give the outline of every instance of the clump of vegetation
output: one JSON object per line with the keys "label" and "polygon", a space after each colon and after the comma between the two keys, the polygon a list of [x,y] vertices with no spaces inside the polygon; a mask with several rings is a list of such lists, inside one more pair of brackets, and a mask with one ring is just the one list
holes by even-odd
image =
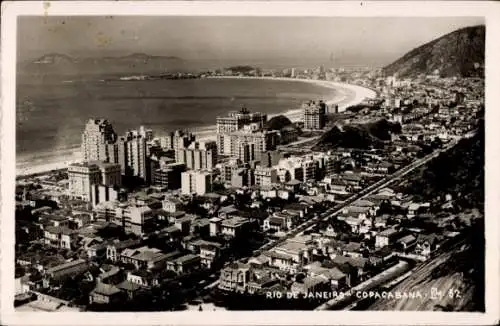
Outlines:
{"label": "clump of vegetation", "polygon": [[404,191],[408,193],[416,194],[424,200],[432,200],[438,197],[443,199],[447,194],[451,194],[454,199],[454,206],[459,210],[474,208],[484,211],[484,122],[482,120],[475,136],[471,138],[461,140],[454,148],[441,154],[435,159],[429,163],[425,169],[418,170],[410,176],[410,181],[407,185]]}
{"label": "clump of vegetation", "polygon": [[348,148],[364,149],[375,148],[379,148],[383,147],[385,141],[389,141],[391,138],[391,134],[401,132],[401,124],[391,122],[385,119],[382,119],[377,121],[364,124],[344,126],[341,131],[340,127],[335,126],[324,134],[313,148],[313,150],[323,151],[339,147]]}
{"label": "clump of vegetation", "polygon": [[268,121],[267,122],[265,127],[269,130],[278,130],[278,131],[288,126],[292,125],[292,122],[285,116],[283,115],[279,115],[272,118]]}

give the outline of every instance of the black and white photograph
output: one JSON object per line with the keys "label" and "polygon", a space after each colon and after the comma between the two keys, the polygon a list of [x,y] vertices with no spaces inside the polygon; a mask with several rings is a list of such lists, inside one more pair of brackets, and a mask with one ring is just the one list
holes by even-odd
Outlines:
{"label": "black and white photograph", "polygon": [[[53,321],[73,324],[56,313],[70,313],[81,323],[96,313],[162,313],[191,315],[206,323],[205,312],[222,314],[275,312],[278,316],[300,311],[318,314],[346,312],[413,312],[451,315],[465,312],[484,317],[488,311],[498,314],[498,239],[487,239],[487,228],[498,237],[498,217],[495,208],[498,184],[486,187],[485,180],[499,180],[484,166],[498,155],[485,148],[487,114],[499,108],[490,107],[490,79],[487,36],[494,31],[484,9],[466,15],[459,5],[449,1],[449,11],[430,15],[342,15],[304,14],[277,4],[271,15],[258,15],[256,8],[231,3],[238,13],[196,12],[196,1],[180,14],[143,2],[150,14],[136,13],[130,5],[126,14],[111,10],[120,6],[119,1],[87,14],[55,9],[70,2],[31,2],[38,14],[16,14],[9,44],[4,43],[7,27],[2,23],[2,92],[13,90],[2,106],[2,250],[12,250],[9,260],[2,258],[2,280],[10,280],[8,302],[2,293],[2,315],[53,312]],[[486,280],[488,263],[494,271]]]}

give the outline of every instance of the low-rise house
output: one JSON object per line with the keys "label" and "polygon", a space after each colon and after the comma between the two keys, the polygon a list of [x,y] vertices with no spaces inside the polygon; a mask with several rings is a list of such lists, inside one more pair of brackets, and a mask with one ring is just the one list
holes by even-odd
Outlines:
{"label": "low-rise house", "polygon": [[199,255],[201,260],[201,265],[205,267],[210,269],[220,256],[221,254],[221,245],[217,243],[203,243],[205,244],[201,244],[200,249]]}
{"label": "low-rise house", "polygon": [[338,240],[331,240],[323,244],[321,248],[326,255],[332,258],[338,255],[342,255],[343,249],[342,249],[345,245],[346,243],[342,241]]}
{"label": "low-rise house", "polygon": [[323,233],[323,234],[325,237],[334,238],[337,236],[337,232],[335,230],[334,226],[332,224],[328,224],[326,228]]}
{"label": "low-rise house", "polygon": [[416,216],[418,213],[420,206],[420,204],[416,203],[412,203],[408,206],[407,210],[408,210],[407,216],[408,218],[412,218]]}
{"label": "low-rise house", "polygon": [[184,248],[190,251],[194,254],[199,254],[201,250],[201,247],[205,245],[218,247],[218,248],[222,249],[222,245],[218,242],[213,241],[209,241],[196,237],[186,242],[186,244]]}
{"label": "low-rise house", "polygon": [[68,227],[69,223],[69,218],[65,216],[55,215],[47,215],[45,219],[54,227]]}
{"label": "low-rise house", "polygon": [[247,283],[247,292],[251,294],[263,294],[266,292],[270,291],[270,288],[274,285],[278,284],[279,282],[278,280],[267,275],[265,275],[261,277],[253,277],[253,279]]}
{"label": "low-rise house", "polygon": [[192,234],[206,235],[209,235],[210,229],[210,219],[206,218],[200,218],[202,219],[197,219],[193,221],[192,220],[190,232]]}
{"label": "low-rise house", "polygon": [[138,270],[136,271],[129,271],[127,274],[127,281],[137,284],[144,287],[153,287],[158,285],[159,284],[159,280],[157,274],[152,272],[148,270]]}
{"label": "low-rise house", "polygon": [[343,209],[342,213],[343,215],[352,217],[360,219],[366,219],[376,214],[376,211],[371,207],[363,207],[351,205]]}
{"label": "low-rise house", "polygon": [[184,205],[182,201],[176,198],[172,197],[168,198],[163,201],[162,202],[162,209],[166,212],[170,213],[174,213],[185,210],[184,209]]}
{"label": "low-rise house", "polygon": [[348,264],[355,268],[357,272],[356,275],[357,279],[362,279],[366,273],[366,269],[369,263],[369,259],[368,258],[360,257],[353,257],[337,256],[332,259],[332,260],[336,265]]}
{"label": "low-rise house", "polygon": [[97,236],[94,234],[85,234],[79,233],[78,236],[78,246],[83,249],[86,250],[95,245],[104,243],[104,239],[101,237]]}
{"label": "low-rise house", "polygon": [[90,292],[89,297],[89,304],[110,304],[117,303],[124,299],[123,292],[119,288],[114,285],[107,284],[98,282],[95,288]]}
{"label": "low-rise house", "polygon": [[138,269],[152,269],[152,268],[164,265],[169,257],[170,256],[155,248],[142,247],[135,249],[124,249],[120,256],[120,260],[124,263],[129,263],[134,265]]}
{"label": "low-rise house", "polygon": [[294,179],[294,180],[287,181],[284,185],[285,189],[289,190],[290,192],[295,193],[300,189],[301,182],[297,180]]}
{"label": "low-rise house", "polygon": [[220,234],[228,236],[235,238],[240,236],[247,231],[251,223],[249,219],[238,217],[234,217],[220,221]]}
{"label": "low-rise house", "polygon": [[178,218],[174,221],[174,226],[180,230],[181,230],[182,234],[189,234],[190,232],[191,226],[194,220],[195,220],[195,216],[191,215],[185,215],[185,216]]}
{"label": "low-rise house", "polygon": [[201,263],[201,259],[199,255],[188,254],[174,259],[168,260],[166,264],[167,269],[175,272],[181,274],[189,273],[199,268]]}
{"label": "low-rise house", "polygon": [[174,223],[177,219],[181,218],[187,214],[183,211],[168,212],[162,209],[157,211],[157,219],[160,221],[166,221],[169,223]]}
{"label": "low-rise house", "polygon": [[351,232],[353,233],[360,234],[364,234],[370,231],[372,225],[371,220],[365,218],[361,218],[347,217],[346,219],[345,217],[345,221],[351,228]]}
{"label": "low-rise house", "polygon": [[106,251],[108,244],[103,242],[104,243],[95,243],[89,246],[88,247],[86,250],[87,256],[88,258],[101,257],[105,257],[106,255]]}
{"label": "low-rise house", "polygon": [[294,192],[290,190],[286,189],[277,189],[277,198],[280,198],[287,201],[292,200],[294,197]]}
{"label": "low-rise house", "polygon": [[349,242],[342,248],[343,254],[344,256],[355,257],[362,257],[361,248],[361,243],[355,242]]}
{"label": "low-rise house", "polygon": [[123,281],[123,274],[122,270],[118,267],[113,265],[103,264],[100,268],[100,273],[97,277],[97,282],[100,282],[108,284],[117,284]]}
{"label": "low-rise house", "polygon": [[425,257],[429,257],[438,247],[439,249],[439,243],[440,239],[437,235],[431,234],[429,235],[419,235],[419,236],[416,243],[415,249],[415,253],[421,255]]}
{"label": "low-rise house", "polygon": [[377,248],[381,248],[393,244],[394,242],[400,234],[400,232],[394,228],[388,228],[377,234],[375,238],[375,247]]}
{"label": "low-rise house", "polygon": [[331,192],[335,194],[346,194],[352,192],[352,186],[350,185],[345,181],[344,180],[332,179],[330,177],[326,177],[324,181],[326,186],[326,189]]}
{"label": "low-rise house", "polygon": [[305,278],[300,282],[294,282],[291,287],[291,291],[294,293],[298,293],[306,295],[310,293],[325,291],[330,290],[329,281],[326,277],[322,276],[310,276]]}
{"label": "low-rise house", "polygon": [[248,264],[257,268],[261,268],[265,266],[268,266],[270,261],[270,258],[262,254],[260,254],[260,255],[256,257],[252,257],[248,260]]}
{"label": "low-rise house", "polygon": [[380,248],[370,254],[369,260],[372,265],[375,266],[385,263],[395,256],[395,253],[390,247],[386,246],[381,248]]}
{"label": "low-rise house", "polygon": [[238,212],[239,212],[237,208],[233,205],[229,205],[231,206],[225,206],[220,208],[218,212],[218,217],[223,218],[231,217],[233,216],[237,216]]}
{"label": "low-rise house", "polygon": [[263,226],[263,230],[266,231],[273,230],[277,232],[282,232],[288,230],[290,227],[286,218],[278,216],[270,216],[264,220]]}
{"label": "low-rise house", "polygon": [[294,261],[294,258],[290,255],[277,252],[273,251],[267,251],[262,254],[269,259],[269,265],[278,269],[292,273],[296,273],[299,269],[300,265],[298,262]]}
{"label": "low-rise house", "polygon": [[373,227],[377,229],[383,229],[387,227],[387,221],[389,217],[388,215],[384,215],[380,216],[376,216],[373,221]]}
{"label": "low-rise house", "polygon": [[122,282],[115,286],[123,291],[125,295],[128,299],[133,299],[140,290],[143,289],[143,286],[139,284],[135,283],[132,282],[128,280],[125,280]]}
{"label": "low-rise house", "polygon": [[69,219],[74,223],[75,223],[78,229],[90,224],[92,220],[92,216],[89,214],[77,214],[73,216]]}
{"label": "low-rise house", "polygon": [[58,248],[62,248],[71,250],[75,248],[78,240],[78,233],[74,230],[72,230],[66,227],[61,227],[47,226],[44,230],[44,240],[45,244],[57,247]]}
{"label": "low-rise house", "polygon": [[386,175],[394,172],[394,165],[386,161],[381,161],[383,162],[370,162],[362,166],[363,171],[365,171],[369,173],[373,173],[382,174]]}
{"label": "low-rise house", "polygon": [[45,275],[49,278],[53,280],[60,280],[68,277],[85,273],[89,269],[89,265],[84,259],[78,259],[73,261],[67,262],[53,267],[46,270]]}
{"label": "low-rise house", "polygon": [[397,241],[398,247],[405,253],[409,251],[417,244],[417,240],[416,237],[410,234],[403,237],[398,240]]}
{"label": "low-rise house", "polygon": [[251,267],[246,264],[237,263],[233,263],[221,270],[218,287],[220,289],[228,291],[243,292],[247,289],[248,284],[250,281],[251,271]]}
{"label": "low-rise house", "polygon": [[269,251],[263,254],[270,257],[270,266],[273,266],[281,270],[295,273],[303,264],[307,264],[311,259],[314,243],[312,238],[307,236],[303,237],[296,237],[288,240]]}
{"label": "low-rise house", "polygon": [[301,218],[304,218],[305,216],[309,211],[309,206],[307,205],[302,204],[298,203],[291,203],[293,204],[288,204],[284,206],[283,211],[290,214],[295,215],[296,215]]}
{"label": "low-rise house", "polygon": [[140,246],[141,244],[141,240],[138,240],[131,239],[123,241],[116,240],[112,243],[107,245],[106,248],[106,258],[114,262],[119,260],[120,258],[121,253],[125,250],[131,248],[136,248]]}
{"label": "low-rise house", "polygon": [[320,262],[315,262],[303,267],[307,272],[307,276],[311,276],[313,277],[317,276],[321,276],[325,278],[330,281],[331,287],[333,289],[337,289],[345,287],[347,283],[347,275],[343,272],[337,267],[327,268],[323,266]]}
{"label": "low-rise house", "polygon": [[285,231],[291,229],[298,221],[298,216],[287,212],[276,212],[271,216],[270,216],[264,220],[263,227],[264,231],[270,230],[272,229],[278,231],[276,232]]}

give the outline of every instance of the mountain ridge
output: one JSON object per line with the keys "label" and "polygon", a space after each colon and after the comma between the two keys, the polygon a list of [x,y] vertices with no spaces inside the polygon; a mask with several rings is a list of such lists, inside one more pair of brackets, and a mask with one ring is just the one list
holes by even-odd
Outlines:
{"label": "mountain ridge", "polygon": [[401,77],[414,77],[420,74],[429,75],[437,74],[443,77],[484,77],[485,37],[485,25],[477,25],[461,28],[424,44],[409,51],[392,63],[384,67],[382,70],[385,75],[395,75]]}

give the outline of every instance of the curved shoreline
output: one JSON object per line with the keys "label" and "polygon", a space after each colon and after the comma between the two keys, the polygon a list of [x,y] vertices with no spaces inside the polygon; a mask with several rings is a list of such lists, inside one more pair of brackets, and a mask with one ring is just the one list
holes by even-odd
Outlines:
{"label": "curved shoreline", "polygon": [[[211,79],[248,79],[275,80],[279,81],[311,83],[317,86],[329,88],[336,91],[332,97],[324,100],[328,105],[339,104],[339,112],[344,111],[347,107],[361,103],[364,99],[376,97],[376,92],[370,89],[357,85],[329,81],[279,77],[221,76],[210,76],[204,78]],[[68,164],[76,162],[80,160],[80,156],[77,147],[74,152],[70,155],[63,157],[58,161],[31,166],[26,166],[28,164],[23,164],[24,166],[19,168],[16,165],[16,176],[23,176],[51,171],[66,168]],[[195,128],[189,129],[195,134],[199,140],[211,140],[215,139],[215,124],[197,129]],[[302,114],[302,110],[299,108],[280,113],[267,115],[271,117],[279,115],[284,115],[294,122],[300,121]]]}

